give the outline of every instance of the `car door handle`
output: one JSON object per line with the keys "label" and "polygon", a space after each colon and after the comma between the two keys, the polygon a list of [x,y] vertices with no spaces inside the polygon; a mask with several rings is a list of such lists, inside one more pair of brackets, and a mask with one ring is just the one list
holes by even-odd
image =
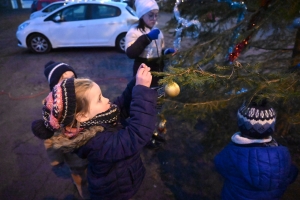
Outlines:
{"label": "car door handle", "polygon": [[82,28],[86,26],[83,25],[79,25],[78,28]]}

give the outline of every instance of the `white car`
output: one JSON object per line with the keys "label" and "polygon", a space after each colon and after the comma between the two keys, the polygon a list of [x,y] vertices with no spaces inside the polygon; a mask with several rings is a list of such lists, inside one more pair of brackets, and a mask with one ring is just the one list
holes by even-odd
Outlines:
{"label": "white car", "polygon": [[69,47],[114,47],[123,52],[125,51],[125,36],[131,25],[137,22],[138,20],[134,10],[125,3],[96,1],[87,1],[85,2],[69,2],[66,6],[61,7],[44,17],[38,17],[31,20],[28,20],[19,25],[16,35],[19,47],[27,48],[36,53],[48,53],[52,48]]}
{"label": "white car", "polygon": [[39,17],[45,16],[52,12],[60,7],[61,7],[67,4],[69,2],[67,1],[56,1],[58,2],[54,2],[48,5],[42,9],[38,11],[34,12],[31,14],[29,19],[33,19]]}

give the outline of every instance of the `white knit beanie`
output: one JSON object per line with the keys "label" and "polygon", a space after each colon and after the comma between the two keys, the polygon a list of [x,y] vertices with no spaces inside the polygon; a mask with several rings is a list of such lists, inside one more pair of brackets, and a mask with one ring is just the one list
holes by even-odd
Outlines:
{"label": "white knit beanie", "polygon": [[155,0],[136,0],[135,2],[136,12],[137,15],[139,19],[140,18],[145,14],[152,10],[156,9],[159,10],[158,4],[157,4]]}

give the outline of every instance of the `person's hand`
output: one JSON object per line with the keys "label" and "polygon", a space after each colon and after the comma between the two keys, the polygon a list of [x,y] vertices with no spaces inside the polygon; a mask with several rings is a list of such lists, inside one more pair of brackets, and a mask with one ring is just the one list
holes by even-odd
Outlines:
{"label": "person's hand", "polygon": [[167,48],[166,50],[165,48],[164,55],[171,54],[175,53],[175,49],[171,48]]}
{"label": "person's hand", "polygon": [[150,72],[150,67],[149,67],[146,65],[142,63],[139,68],[136,75],[136,85],[142,85],[148,87],[150,87],[152,79],[152,76]]}
{"label": "person's hand", "polygon": [[160,30],[158,29],[154,29],[150,31],[147,35],[150,40],[153,40],[158,39],[158,34],[159,36]]}

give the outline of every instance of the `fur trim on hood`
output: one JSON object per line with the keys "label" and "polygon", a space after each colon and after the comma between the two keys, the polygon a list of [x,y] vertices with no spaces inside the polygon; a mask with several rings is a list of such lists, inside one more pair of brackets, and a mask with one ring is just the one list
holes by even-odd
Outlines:
{"label": "fur trim on hood", "polygon": [[55,149],[58,149],[64,152],[65,153],[72,152],[76,149],[82,146],[88,142],[89,140],[95,136],[97,132],[103,132],[104,128],[101,126],[93,126],[79,133],[76,137],[71,139],[67,138],[64,134],[60,132],[56,132],[54,136],[53,136],[48,140],[49,142],[50,143],[46,144]]}

